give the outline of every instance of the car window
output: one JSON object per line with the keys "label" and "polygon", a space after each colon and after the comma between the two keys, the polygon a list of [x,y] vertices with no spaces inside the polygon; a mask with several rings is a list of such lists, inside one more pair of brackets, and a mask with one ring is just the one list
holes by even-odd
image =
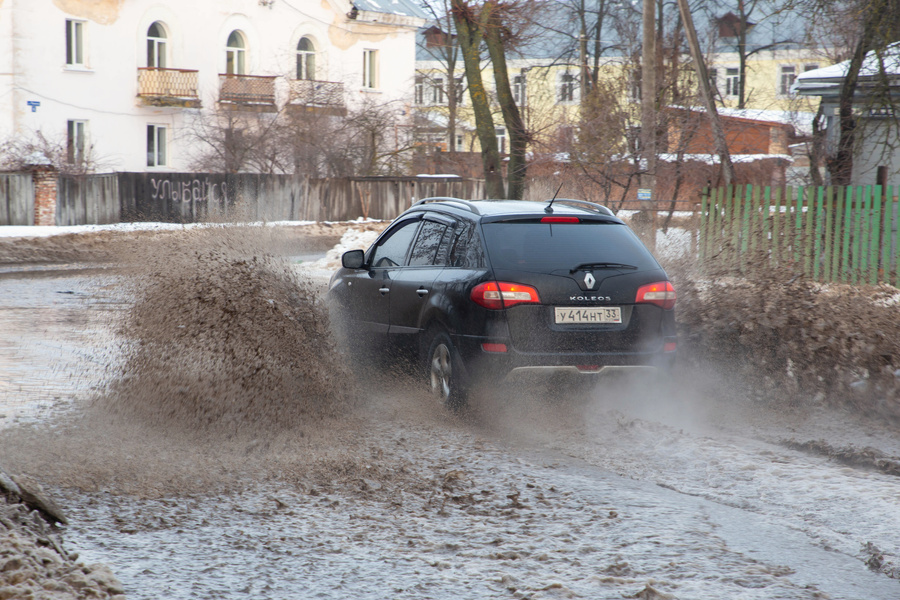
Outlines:
{"label": "car window", "polygon": [[409,266],[417,266],[437,264],[436,259],[437,253],[445,233],[448,228],[446,224],[428,220],[425,220],[419,230],[418,236],[413,246],[409,261]]}
{"label": "car window", "polygon": [[585,264],[605,262],[633,265],[639,270],[659,269],[659,265],[633,232],[626,225],[596,222],[585,222],[574,224],[558,224],[526,222],[500,222],[484,224],[483,228],[489,255],[493,268],[545,272],[563,269],[573,269]]}
{"label": "car window", "polygon": [[370,259],[370,264],[374,267],[391,267],[403,265],[411,243],[417,231],[420,222],[417,218],[398,224],[388,232],[387,237],[381,239],[374,249]]}
{"label": "car window", "polygon": [[448,258],[448,266],[474,269],[479,268],[483,268],[485,263],[484,256],[484,251],[474,223],[468,223],[457,228],[460,233],[450,239],[450,250]]}

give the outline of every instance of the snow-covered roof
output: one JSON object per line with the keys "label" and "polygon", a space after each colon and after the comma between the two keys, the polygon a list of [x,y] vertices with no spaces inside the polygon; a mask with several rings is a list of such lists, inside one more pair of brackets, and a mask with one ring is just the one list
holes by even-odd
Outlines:
{"label": "snow-covered roof", "polygon": [[352,4],[356,9],[360,11],[390,14],[401,16],[411,17],[419,19],[428,19],[429,17],[417,3],[412,0],[353,0]]}
{"label": "snow-covered roof", "polygon": [[[802,95],[808,95],[825,96],[837,94],[848,71],[851,61],[847,60],[836,64],[804,72],[798,75],[791,89],[792,93],[798,93]],[[874,50],[867,53],[861,65],[859,76],[860,80],[870,79],[880,75],[882,71],[882,65],[886,75],[895,77],[900,76],[900,42],[895,42],[885,48],[880,57]]]}
{"label": "snow-covered roof", "polygon": [[[814,113],[802,111],[790,111],[759,109],[744,109],[717,107],[717,112],[721,117],[747,119],[757,121],[776,123],[793,126],[798,135],[812,135],[812,123],[815,116]],[[673,106],[673,108],[705,113],[705,107],[689,107]]]}

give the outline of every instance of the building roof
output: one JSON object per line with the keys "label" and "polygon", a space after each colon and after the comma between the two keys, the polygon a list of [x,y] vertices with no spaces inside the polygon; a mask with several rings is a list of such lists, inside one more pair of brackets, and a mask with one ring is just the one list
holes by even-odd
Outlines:
{"label": "building roof", "polygon": [[[724,118],[775,124],[793,127],[796,133],[801,136],[812,135],[812,122],[815,117],[814,113],[802,111],[789,111],[754,109],[744,109],[717,107],[717,113]],[[700,113],[706,113],[706,107],[686,107],[672,106],[673,109],[688,110]]]}
{"label": "building roof", "polygon": [[[812,96],[838,96],[841,86],[850,66],[851,61],[847,60],[833,65],[805,72],[798,75],[790,90],[794,93]],[[860,69],[859,79],[862,86],[880,76],[883,68],[884,74],[888,76],[894,85],[898,85],[897,80],[900,76],[900,42],[895,42],[885,48],[880,57],[875,51],[871,51],[865,56]]]}
{"label": "building roof", "polygon": [[380,13],[424,19],[429,19],[428,14],[413,0],[352,0],[352,4],[356,9],[360,11]]}
{"label": "building roof", "polygon": [[[579,45],[580,23],[577,17],[581,0],[551,0],[543,3],[528,35],[510,51],[508,58],[539,59],[563,63],[577,60]],[[758,51],[764,48],[797,49],[806,47],[808,17],[788,0],[761,0],[753,5],[757,8],[748,16],[747,51]],[[739,24],[739,18],[719,5],[703,3],[702,7],[693,11],[694,22],[701,44],[709,52],[734,52],[737,48],[737,37],[727,34]],[[624,2],[610,2],[605,3],[609,11],[601,35],[601,57],[611,58],[627,56],[632,50],[620,34],[616,21],[627,17],[630,10],[633,19],[640,23],[640,3]],[[589,22],[600,0],[584,0]],[[430,60],[434,58],[419,43],[417,60]],[[667,11],[667,29],[675,21],[677,11],[670,7]],[[435,23],[433,15],[429,24],[444,29],[448,26],[445,18]],[[594,50],[593,40],[588,40],[588,53]],[[827,39],[818,42],[828,44]]]}

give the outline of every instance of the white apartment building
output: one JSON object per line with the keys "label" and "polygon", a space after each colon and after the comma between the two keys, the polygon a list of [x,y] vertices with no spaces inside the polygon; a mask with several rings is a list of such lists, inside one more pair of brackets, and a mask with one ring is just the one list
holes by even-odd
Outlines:
{"label": "white apartment building", "polygon": [[0,141],[41,135],[50,140],[62,140],[73,162],[89,149],[107,171],[185,171],[191,159],[191,142],[181,132],[200,111],[229,109],[267,111],[298,109],[332,111],[333,115],[366,103],[410,102],[413,96],[415,65],[415,31],[426,19],[411,0],[116,0],[0,0]]}

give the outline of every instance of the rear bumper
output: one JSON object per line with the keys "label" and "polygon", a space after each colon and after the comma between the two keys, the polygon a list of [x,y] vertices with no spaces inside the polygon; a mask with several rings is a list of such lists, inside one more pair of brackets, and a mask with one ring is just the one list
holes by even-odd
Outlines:
{"label": "rear bumper", "polygon": [[644,352],[574,353],[527,353],[519,352],[509,346],[507,352],[487,352],[482,349],[481,343],[499,341],[473,337],[461,337],[456,343],[466,374],[475,379],[501,380],[513,373],[527,372],[568,373],[575,375],[592,375],[613,370],[656,369],[671,370],[675,363],[677,350],[664,351],[665,344],[675,342],[675,338],[662,338],[656,350]]}

